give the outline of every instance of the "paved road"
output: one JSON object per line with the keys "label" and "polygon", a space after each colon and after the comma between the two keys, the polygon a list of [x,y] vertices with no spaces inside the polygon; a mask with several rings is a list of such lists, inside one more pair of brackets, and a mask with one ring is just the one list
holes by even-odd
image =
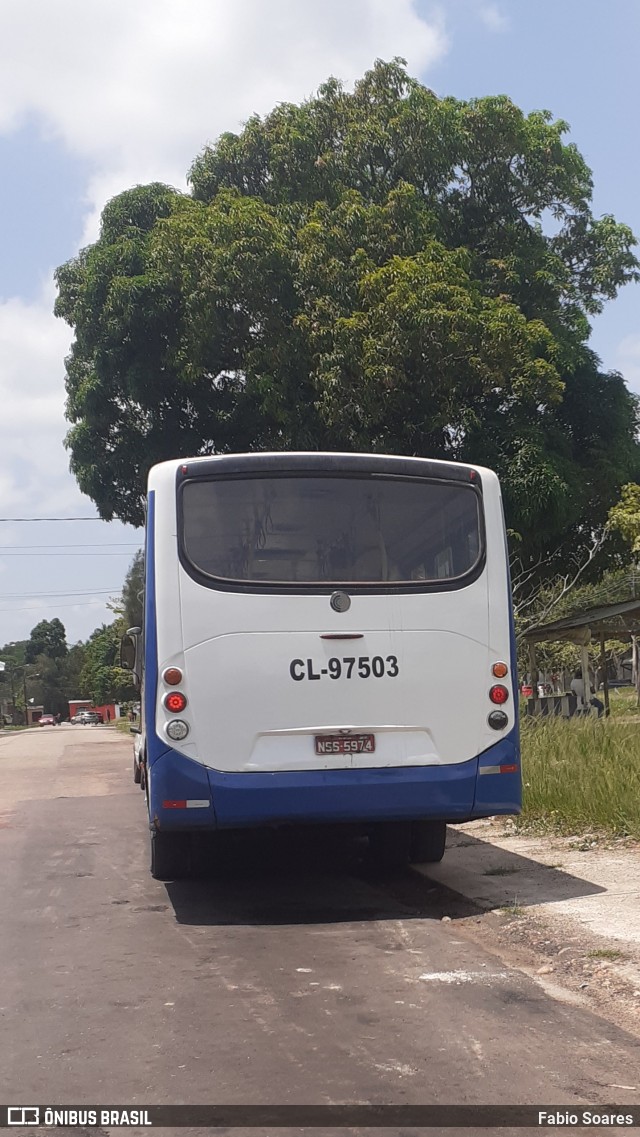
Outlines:
{"label": "paved road", "polygon": [[209,879],[165,885],[150,878],[143,796],[131,779],[130,742],[107,727],[62,726],[0,736],[0,852],[3,874],[0,934],[0,1073],[3,1099],[60,1103],[472,1103],[632,1103],[639,1094],[610,1087],[638,1084],[640,1041],[582,1009],[555,1001],[536,984],[475,944],[458,918],[472,911],[440,885],[410,872],[386,879],[373,877],[362,864],[359,846],[316,834],[248,837],[231,844]]}

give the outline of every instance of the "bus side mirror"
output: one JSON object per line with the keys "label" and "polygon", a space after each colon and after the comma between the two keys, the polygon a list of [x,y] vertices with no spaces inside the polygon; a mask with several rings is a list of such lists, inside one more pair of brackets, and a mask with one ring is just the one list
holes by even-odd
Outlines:
{"label": "bus side mirror", "polygon": [[136,657],[136,643],[132,636],[127,635],[121,639],[120,648],[120,665],[123,669],[130,670],[134,669]]}
{"label": "bus side mirror", "polygon": [[137,627],[128,629],[127,633],[122,638],[120,644],[120,665],[123,669],[132,671],[138,685],[140,685],[141,679],[141,629]]}

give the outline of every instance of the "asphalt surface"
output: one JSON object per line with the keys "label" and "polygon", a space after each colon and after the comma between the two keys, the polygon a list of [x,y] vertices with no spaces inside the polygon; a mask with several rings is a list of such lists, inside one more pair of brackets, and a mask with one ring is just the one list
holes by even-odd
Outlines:
{"label": "asphalt surface", "polygon": [[[0,923],[0,1100],[19,1103],[144,1105],[153,1104],[510,1103],[563,1104],[634,1103],[640,1094],[615,1087],[639,1085],[640,1040],[585,1010],[553,998],[541,986],[478,945],[464,930],[475,910],[442,884],[410,871],[382,877],[367,866],[365,846],[334,833],[246,834],[226,844],[204,879],[167,885],[153,881],[148,872],[148,837],[143,795],[131,778],[131,742],[108,727],[62,726],[0,736],[0,853],[2,868],[2,917]],[[377,1132],[417,1133],[405,1128]]]}

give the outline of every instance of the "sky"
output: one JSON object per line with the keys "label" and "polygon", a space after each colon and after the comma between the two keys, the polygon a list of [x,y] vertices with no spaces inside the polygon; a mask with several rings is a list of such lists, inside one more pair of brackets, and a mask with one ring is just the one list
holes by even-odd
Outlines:
{"label": "sky", "polygon": [[[130,560],[142,541],[142,533],[118,522],[100,522],[94,504],[80,493],[70,472],[64,442],[64,363],[73,331],[53,315],[55,268],[97,237],[100,212],[112,195],[156,179],[186,190],[186,174],[195,156],[224,130],[237,131],[253,112],[266,113],[279,101],[298,101],[312,94],[330,74],[350,85],[378,58],[405,57],[410,72],[440,95],[468,98],[505,93],[526,111],[544,108],[570,123],[570,135],[594,173],[594,214],[611,213],[640,236],[640,150],[638,146],[640,7],[636,0],[441,0],[134,0],[0,0],[0,561],[0,645],[26,638],[39,620],[61,618],[72,644],[114,617],[107,603],[119,594]],[[640,285],[629,285],[595,321],[591,341],[605,368],[621,371],[631,389],[640,393]]]}

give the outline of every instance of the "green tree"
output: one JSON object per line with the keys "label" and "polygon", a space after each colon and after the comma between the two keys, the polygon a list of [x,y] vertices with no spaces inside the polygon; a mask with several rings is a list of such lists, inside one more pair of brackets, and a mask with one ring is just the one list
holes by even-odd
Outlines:
{"label": "green tree", "polygon": [[[65,719],[69,712],[68,702],[74,697],[81,697],[80,674],[83,666],[85,649],[80,642],[67,649],[63,655],[59,654],[61,635],[64,643],[64,627],[58,619],[50,622],[44,621],[31,631],[31,639],[6,645],[0,649],[0,659],[5,662],[5,670],[0,672],[0,698],[13,699],[17,708],[24,712],[25,697],[43,706],[47,713],[59,714]],[[33,654],[34,645],[46,646],[47,650]],[[28,649],[30,658],[26,658]]]}
{"label": "green tree", "polygon": [[633,483],[623,486],[620,499],[611,509],[609,515],[609,525],[611,529],[619,533],[630,546],[635,560],[640,552],[640,485]]}
{"label": "green tree", "polygon": [[69,698],[65,669],[66,659],[54,658],[44,654],[39,654],[33,661],[33,666],[27,666],[23,674],[24,682],[23,691],[27,693],[28,700],[44,708],[44,712],[56,715],[60,714],[61,718],[66,718],[69,712],[68,702]]}
{"label": "green tree", "polygon": [[120,620],[110,625],[103,625],[94,631],[84,646],[84,664],[80,677],[80,686],[84,697],[92,698],[94,705],[113,701],[118,702],[136,698],[136,690],[131,684],[131,673],[119,667]]}
{"label": "green tree", "polygon": [[85,660],[85,646],[81,641],[70,647],[66,656],[61,662],[61,687],[64,693],[65,706],[63,714],[64,719],[69,715],[69,700],[85,697],[81,684],[81,675]]}
{"label": "green tree", "polygon": [[67,654],[66,633],[64,626],[57,617],[50,621],[42,620],[32,630],[25,651],[25,659],[27,663],[34,663],[42,654],[51,660],[60,660]]}
{"label": "green tree", "polygon": [[144,550],[137,550],[127,572],[123,586],[121,597],[123,632],[132,627],[142,627],[143,617],[144,565]]}
{"label": "green tree", "polygon": [[618,374],[604,374],[587,344],[590,318],[638,271],[632,232],[609,216],[596,220],[591,211],[591,174],[575,146],[564,141],[568,125],[544,110],[526,115],[503,96],[466,101],[436,97],[395,62],[376,64],[349,93],[333,79],[302,105],[285,104],[204,150],[192,166],[190,196],[156,183],[126,191],[105,206],[99,240],[57,271],[57,311],[76,331],[67,371],[70,465],[102,516],[141,524],[145,475],[150,464],[173,456],[268,448],[374,450],[487,463],[501,475],[509,525],[521,565],[541,576],[555,574],[565,553],[589,549],[622,485],[640,474],[637,403]]}
{"label": "green tree", "polygon": [[28,640],[11,642],[0,648],[0,660],[4,664],[4,668],[0,668],[0,704],[6,703],[7,708],[16,707],[23,711],[22,684],[22,677],[24,669],[24,657]]}

